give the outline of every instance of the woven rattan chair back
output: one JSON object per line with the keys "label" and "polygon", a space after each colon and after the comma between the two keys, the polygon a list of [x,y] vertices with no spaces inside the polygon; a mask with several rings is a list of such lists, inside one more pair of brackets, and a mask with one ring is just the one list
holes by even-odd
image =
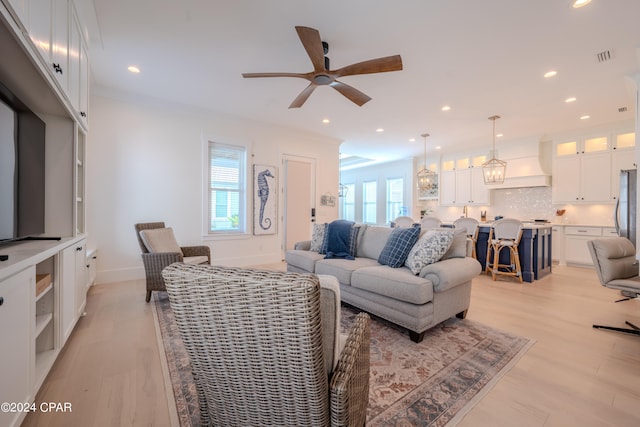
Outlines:
{"label": "woven rattan chair back", "polygon": [[412,227],[415,222],[416,221],[412,218],[408,216],[400,216],[393,220],[392,224],[393,227],[404,228],[408,228]]}
{"label": "woven rattan chair back", "polygon": [[136,234],[142,253],[149,253],[149,252],[140,235],[140,231],[144,230],[161,228],[165,228],[165,222],[152,222],[150,223],[138,223],[134,225],[136,232]]}
{"label": "woven rattan chair back", "polygon": [[226,426],[270,425],[285,426],[325,426],[330,424],[327,372],[324,366],[321,323],[319,281],[316,275],[208,266],[172,264],[163,273],[172,309],[190,359],[200,401],[203,425]]}

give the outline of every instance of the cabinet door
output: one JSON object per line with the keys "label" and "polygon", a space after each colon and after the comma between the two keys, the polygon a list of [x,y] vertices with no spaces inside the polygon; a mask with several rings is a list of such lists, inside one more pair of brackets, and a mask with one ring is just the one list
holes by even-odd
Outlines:
{"label": "cabinet door", "polygon": [[[35,269],[31,267],[15,275],[0,281],[0,336],[2,340],[0,347],[0,402],[27,402],[31,386],[30,375],[30,365],[33,360],[31,356],[32,322],[35,329],[35,322],[33,316],[32,299],[30,292],[35,289]],[[0,426],[17,426],[22,413],[0,411]]]}
{"label": "cabinet door", "polygon": [[632,150],[617,150],[612,153],[611,183],[611,196],[613,200],[617,200],[619,194],[620,176],[620,171],[623,170],[636,169],[637,167],[635,160],[635,152]]}
{"label": "cabinet door", "polygon": [[444,206],[448,206],[455,205],[456,201],[456,178],[455,169],[450,171],[445,171],[440,174],[440,204]]}
{"label": "cabinet door", "polygon": [[60,271],[60,300],[61,332],[62,336],[60,341],[63,346],[71,333],[75,324],[76,316],[76,282],[75,278],[76,274],[76,244],[66,248],[62,251]]}
{"label": "cabinet door", "polygon": [[80,68],[79,107],[79,111],[82,121],[88,126],[89,86],[89,62],[87,46],[81,39],[80,60]]}
{"label": "cabinet door", "polygon": [[573,156],[558,157],[555,159],[553,175],[552,198],[554,203],[573,202],[579,201],[580,197],[579,191],[580,185],[580,159],[578,155],[571,155]]}
{"label": "cabinet door", "polygon": [[587,241],[591,240],[595,237],[566,235],[565,240],[565,256],[566,262],[588,265],[593,265],[590,253],[587,245]]}
{"label": "cabinet door", "polygon": [[69,75],[68,64],[69,36],[69,5],[68,0],[53,0],[52,25],[51,65],[54,71],[54,75],[58,81],[65,94],[68,90]]}
{"label": "cabinet door", "polygon": [[72,16],[69,28],[68,71],[68,94],[72,104],[73,109],[77,112],[79,112],[80,105],[80,62],[81,40],[81,34],[79,25],[75,16]]}
{"label": "cabinet door", "polygon": [[33,43],[41,54],[46,64],[51,64],[51,48],[52,26],[52,0],[29,0],[30,13],[28,29],[29,35]]}
{"label": "cabinet door", "polygon": [[463,205],[470,204],[472,199],[471,192],[471,168],[466,168],[464,169],[456,169],[455,192],[456,196],[455,199],[457,205]]}
{"label": "cabinet door", "polygon": [[489,205],[489,191],[484,183],[483,171],[481,167],[473,167],[470,174],[471,198],[471,203],[474,205]]}
{"label": "cabinet door", "polygon": [[606,153],[584,155],[581,159],[581,201],[598,202],[606,202],[611,200],[611,172],[610,155],[607,151]]}
{"label": "cabinet door", "polygon": [[87,281],[86,276],[87,272],[86,263],[86,241],[84,240],[75,245],[75,282],[76,296],[75,303],[76,319],[83,315],[85,309],[87,289],[86,285]]}
{"label": "cabinet door", "polygon": [[23,25],[26,26],[28,25],[28,0],[8,0],[8,2],[18,18]]}

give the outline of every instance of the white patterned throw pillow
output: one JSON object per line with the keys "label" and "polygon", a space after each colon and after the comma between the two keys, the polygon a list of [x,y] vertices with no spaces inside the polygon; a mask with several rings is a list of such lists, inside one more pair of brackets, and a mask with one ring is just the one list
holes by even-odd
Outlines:
{"label": "white patterned throw pillow", "polygon": [[323,244],[326,227],[328,223],[319,224],[315,223],[313,224],[312,239],[311,237],[310,251],[320,252]]}
{"label": "white patterned throw pillow", "polygon": [[423,267],[436,262],[440,260],[447,251],[453,241],[454,235],[454,229],[448,230],[439,229],[435,230],[428,230],[415,244],[412,248],[407,257],[405,264],[415,274],[419,274]]}

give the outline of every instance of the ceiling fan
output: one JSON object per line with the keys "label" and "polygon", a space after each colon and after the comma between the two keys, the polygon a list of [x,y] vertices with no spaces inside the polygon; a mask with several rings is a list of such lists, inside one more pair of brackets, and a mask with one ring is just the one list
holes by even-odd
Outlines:
{"label": "ceiling fan", "polygon": [[272,77],[294,77],[307,79],[310,83],[294,100],[288,108],[298,108],[302,106],[317,86],[329,85],[360,107],[372,98],[351,86],[337,80],[338,78],[351,75],[368,74],[402,70],[402,61],[400,55],[391,56],[369,60],[347,66],[334,70],[330,70],[329,59],[325,55],[328,51],[328,44],[321,41],[319,31],[312,28],[301,26],[295,26],[297,33],[314,67],[313,71],[306,73],[280,73],[276,72],[268,73],[243,73],[243,78]]}

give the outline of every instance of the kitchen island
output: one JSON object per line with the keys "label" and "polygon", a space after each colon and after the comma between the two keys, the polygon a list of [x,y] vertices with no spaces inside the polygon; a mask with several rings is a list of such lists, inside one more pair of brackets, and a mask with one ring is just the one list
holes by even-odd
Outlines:
{"label": "kitchen island", "polygon": [[[541,278],[552,272],[552,224],[548,223],[528,222],[523,222],[523,234],[519,244],[518,248],[523,280],[526,282],[532,282]],[[485,269],[488,245],[489,233],[493,223],[487,222],[485,223],[480,223],[476,248],[477,259],[481,264],[484,272]],[[509,251],[505,250],[501,252],[501,263],[509,264]]]}

